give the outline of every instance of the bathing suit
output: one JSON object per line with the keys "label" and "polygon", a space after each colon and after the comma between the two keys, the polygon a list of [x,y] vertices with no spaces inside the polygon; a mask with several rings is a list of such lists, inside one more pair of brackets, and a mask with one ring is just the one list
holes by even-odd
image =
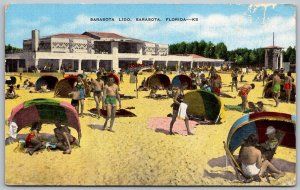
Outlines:
{"label": "bathing suit", "polygon": [[32,147],[31,140],[31,139],[35,137],[35,135],[32,131],[30,134],[29,133],[25,140],[26,146],[26,147],[31,148]]}
{"label": "bathing suit", "polygon": [[100,90],[95,90],[94,93],[95,96],[100,96],[102,91]]}
{"label": "bathing suit", "polygon": [[277,83],[273,86],[273,93],[279,93],[280,91],[281,86],[279,85],[281,84]]}
{"label": "bathing suit", "polygon": [[244,165],[242,162],[242,169],[245,174],[246,175],[250,177],[254,176],[258,174],[259,174],[260,170],[260,168],[257,168],[256,163],[248,165]]}
{"label": "bathing suit", "polygon": [[214,93],[219,96],[221,92],[220,88],[221,89],[222,88],[214,87],[213,88],[213,93]]}
{"label": "bathing suit", "polygon": [[248,88],[244,87],[243,86],[239,92],[239,95],[242,96],[247,96],[248,94]]}
{"label": "bathing suit", "polygon": [[105,103],[106,104],[111,104],[109,105],[115,106],[116,104],[116,97],[114,96],[106,96]]}
{"label": "bathing suit", "polygon": [[289,90],[287,91],[291,90],[291,84],[289,83],[285,83],[284,86],[284,90]]}
{"label": "bathing suit", "polygon": [[75,107],[79,105],[79,100],[72,99],[71,101],[71,105]]}

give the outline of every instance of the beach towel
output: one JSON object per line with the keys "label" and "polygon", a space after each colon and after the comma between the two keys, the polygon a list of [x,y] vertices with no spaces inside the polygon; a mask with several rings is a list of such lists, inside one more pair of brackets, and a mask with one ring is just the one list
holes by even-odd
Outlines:
{"label": "beach towel", "polygon": [[11,122],[9,126],[9,131],[10,137],[14,138],[15,140],[17,136],[17,131],[18,127],[16,123],[15,122]]}
{"label": "beach towel", "polygon": [[187,104],[182,102],[181,104],[180,102],[179,111],[178,109],[178,114],[177,118],[181,119],[185,119],[186,115],[186,111],[188,106]]}

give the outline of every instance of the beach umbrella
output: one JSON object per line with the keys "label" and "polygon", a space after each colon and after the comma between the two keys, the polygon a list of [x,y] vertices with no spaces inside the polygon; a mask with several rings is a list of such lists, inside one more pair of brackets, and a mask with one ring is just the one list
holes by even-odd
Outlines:
{"label": "beach umbrella", "polygon": [[45,75],[46,76],[42,76],[39,78],[38,79],[35,84],[35,90],[37,91],[41,89],[41,85],[44,83],[48,84],[47,85],[47,88],[50,90],[54,90],[56,85],[58,81],[58,78],[57,77]]}
{"label": "beach umbrella", "polygon": [[61,124],[69,126],[73,128],[77,131],[79,140],[81,136],[81,131],[80,124],[77,112],[73,106],[69,103],[65,102],[60,102],[53,99],[46,99],[40,98],[42,99],[35,99],[26,101],[12,109],[11,115],[8,120],[10,122],[15,121],[18,127],[17,132],[26,127],[31,127],[33,123],[37,122],[54,124],[54,123],[58,122]]}
{"label": "beach umbrella", "polygon": [[73,91],[73,89],[74,85],[77,80],[77,76],[76,78],[74,77],[68,77],[66,78],[65,78],[61,80],[56,84],[55,89],[54,95],[55,97],[68,98],[69,96],[68,94]]}
{"label": "beach umbrella", "polygon": [[148,87],[148,88],[152,88],[156,86],[161,87],[165,89],[169,87],[171,83],[169,77],[167,75],[163,74],[155,74],[151,75],[151,76],[147,78],[147,82],[146,83]]}
{"label": "beach umbrella", "polygon": [[185,94],[184,98],[184,102],[188,105],[187,112],[189,114],[199,117],[203,118],[203,117],[209,120],[216,122],[221,121],[224,117],[224,108],[222,103],[219,97],[212,93],[205,91],[199,90],[195,90],[197,91],[192,91]]}
{"label": "beach umbrella", "polygon": [[172,86],[175,87],[180,87],[182,83],[187,83],[188,87],[188,89],[192,89],[192,80],[189,76],[182,74],[180,75],[175,76],[172,80]]}
{"label": "beach umbrella", "polygon": [[[263,90],[263,97],[266,98],[273,98],[272,85],[272,81],[268,81],[270,82],[267,82]],[[279,99],[285,101],[286,101],[286,93],[283,87],[284,85],[284,81],[282,81],[281,84],[280,96]],[[292,88],[290,99],[291,102],[295,102],[296,101],[295,97],[296,99],[296,85],[294,84],[293,83]]]}

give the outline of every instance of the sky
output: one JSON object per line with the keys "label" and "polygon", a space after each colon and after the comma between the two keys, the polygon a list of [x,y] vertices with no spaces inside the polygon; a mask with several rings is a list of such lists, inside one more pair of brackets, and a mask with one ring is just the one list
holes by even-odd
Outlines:
{"label": "sky", "polygon": [[[10,44],[16,47],[22,48],[23,40],[31,38],[31,31],[38,28],[41,36],[45,36],[60,33],[76,33],[80,34],[86,31],[113,32],[125,36],[158,43],[167,44],[171,44],[184,41],[188,42],[204,40],[215,43],[224,42],[229,50],[240,48],[258,48],[272,45],[272,33],[275,32],[275,45],[286,48],[296,46],[296,7],[292,5],[279,4],[233,5],[208,5],[192,4],[188,5],[178,4],[138,4],[134,5],[110,4],[11,4],[6,8],[5,23],[5,44]],[[199,21],[166,21],[166,18],[197,18]],[[162,21],[135,21],[135,18],[160,18]],[[91,18],[114,18],[116,21],[90,21]],[[119,21],[119,18],[130,18],[132,21]]]}

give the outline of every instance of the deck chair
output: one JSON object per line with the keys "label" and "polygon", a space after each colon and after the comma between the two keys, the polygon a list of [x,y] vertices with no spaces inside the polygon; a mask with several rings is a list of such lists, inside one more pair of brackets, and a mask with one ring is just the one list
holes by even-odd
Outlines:
{"label": "deck chair", "polygon": [[261,180],[259,176],[255,176],[251,177],[247,176],[243,171],[239,162],[235,159],[233,155],[228,148],[225,142],[223,140],[224,148],[226,153],[226,157],[229,158],[230,165],[233,167],[236,173],[236,176],[238,180],[244,183],[250,183],[254,181],[260,182]]}

